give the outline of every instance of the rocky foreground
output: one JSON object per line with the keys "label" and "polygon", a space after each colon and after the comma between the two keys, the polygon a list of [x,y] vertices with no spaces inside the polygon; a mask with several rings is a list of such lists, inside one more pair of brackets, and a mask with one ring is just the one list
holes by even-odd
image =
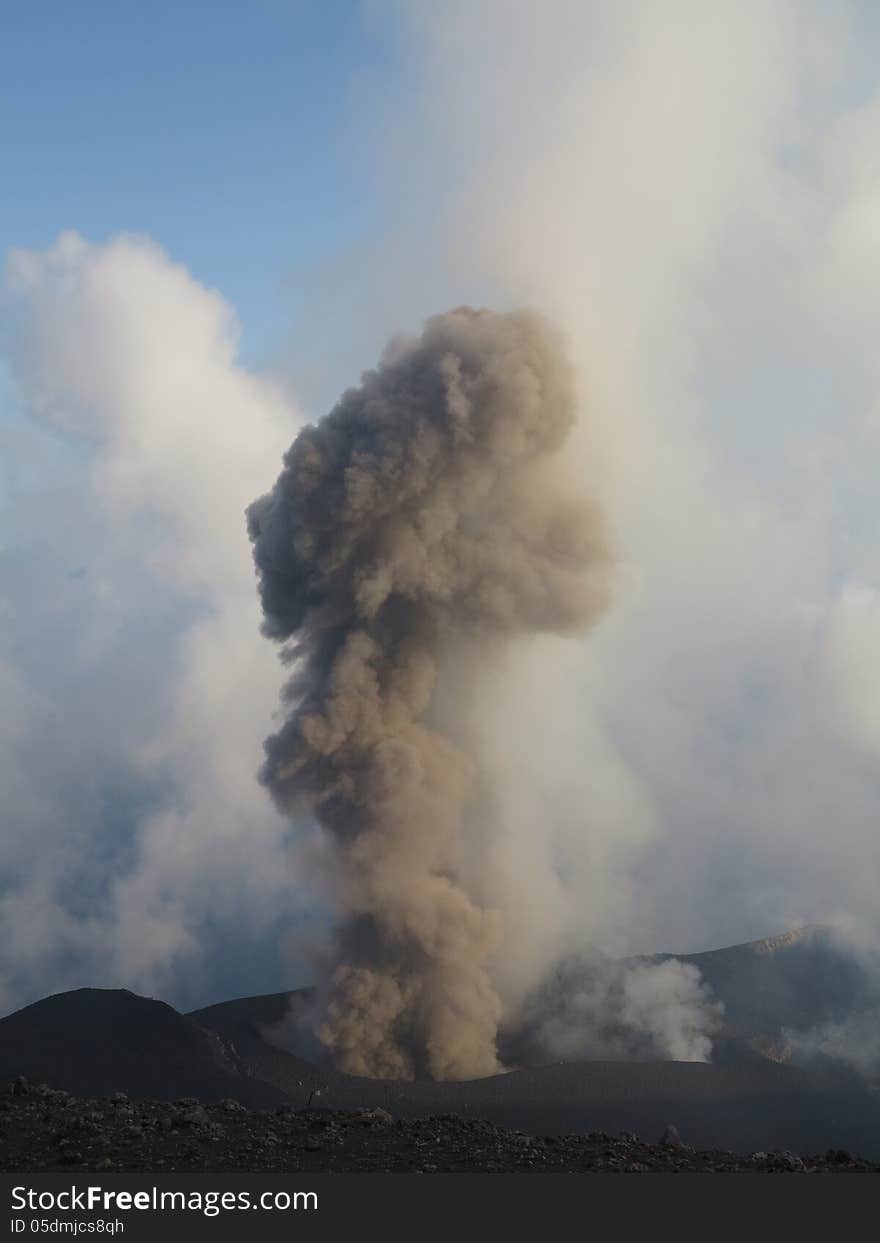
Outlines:
{"label": "rocky foreground", "polygon": [[633,1134],[532,1135],[453,1115],[398,1121],[381,1108],[351,1112],[283,1106],[272,1112],[252,1112],[233,1099],[207,1105],[190,1096],[176,1101],[134,1100],[119,1092],[108,1098],[82,1098],[19,1078],[0,1088],[0,1169],[4,1172],[98,1171],[113,1172],[411,1172],[735,1172],[794,1173],[880,1172],[880,1164],[863,1160],[840,1148],[804,1158],[789,1152],[758,1152],[745,1156],[722,1151],[698,1151],[686,1145],[671,1125],[658,1143],[646,1143]]}

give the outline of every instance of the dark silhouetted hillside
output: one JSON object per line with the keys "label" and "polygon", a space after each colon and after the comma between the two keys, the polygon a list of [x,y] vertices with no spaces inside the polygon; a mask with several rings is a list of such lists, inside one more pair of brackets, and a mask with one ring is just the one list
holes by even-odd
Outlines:
{"label": "dark silhouetted hillside", "polygon": [[202,1027],[163,1002],[144,998],[125,990],[80,989],[46,998],[0,1020],[0,1079],[20,1074],[79,1094],[100,1096],[119,1091],[138,1096],[166,1099],[189,1095],[209,1099],[234,1096],[254,1106],[268,1105],[280,1099],[280,1094],[269,1086],[251,1081],[241,1074],[233,1054],[215,1032]]}

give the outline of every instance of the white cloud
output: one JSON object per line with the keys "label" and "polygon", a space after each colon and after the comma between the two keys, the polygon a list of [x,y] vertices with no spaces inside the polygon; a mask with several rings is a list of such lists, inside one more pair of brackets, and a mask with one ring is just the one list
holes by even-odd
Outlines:
{"label": "white cloud", "polygon": [[26,420],[15,429],[23,467],[13,512],[15,528],[5,553],[1,730],[6,734],[1,870],[8,883],[0,908],[7,996],[14,1000],[73,983],[113,983],[206,998],[205,959],[216,939],[253,937],[280,915],[296,913],[285,826],[256,778],[280,683],[276,654],[259,633],[259,614],[243,509],[270,483],[301,420],[283,393],[237,366],[235,316],[219,294],[204,289],[149,241],[123,237],[98,246],[67,233],[47,252],[10,255],[6,293],[7,354]]}
{"label": "white cloud", "polygon": [[577,658],[555,656],[543,667],[553,691],[540,700],[540,673],[526,659],[518,710],[500,713],[516,764],[508,799],[515,807],[547,808],[547,772],[558,797],[551,818],[531,810],[507,866],[522,866],[522,889],[546,893],[547,903],[514,903],[508,915],[534,971],[561,941],[636,951],[702,949],[848,913],[868,920],[880,894],[880,860],[875,845],[880,779],[840,717],[841,696],[862,733],[874,731],[875,677],[855,670],[877,663],[866,608],[855,621],[850,601],[878,590],[876,474],[878,409],[876,240],[878,104],[877,72],[861,73],[879,34],[847,7],[812,3],[624,3],[461,3],[395,6],[410,66],[406,109],[390,91],[382,114],[396,132],[384,141],[383,179],[402,205],[396,233],[419,238],[429,275],[441,254],[453,300],[468,293],[476,273],[500,301],[536,303],[563,321],[583,380],[586,421],[580,460],[585,479],[604,494],[622,549],[619,603]]}

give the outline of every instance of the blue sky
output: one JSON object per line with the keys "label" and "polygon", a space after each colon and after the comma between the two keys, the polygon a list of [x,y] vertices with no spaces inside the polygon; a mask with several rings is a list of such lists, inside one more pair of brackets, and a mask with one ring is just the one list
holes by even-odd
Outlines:
{"label": "blue sky", "polygon": [[5,190],[0,201],[0,235],[3,245],[43,249],[64,229],[73,228],[99,242],[122,230],[150,235],[206,284],[220,288],[240,312],[245,357],[262,358],[287,328],[291,314],[290,273],[364,239],[377,225],[368,182],[359,176],[358,136],[352,118],[363,81],[394,72],[380,27],[350,0],[260,0],[244,5],[223,0],[157,0],[85,0],[78,4],[15,0],[5,6],[0,79],[0,132]]}

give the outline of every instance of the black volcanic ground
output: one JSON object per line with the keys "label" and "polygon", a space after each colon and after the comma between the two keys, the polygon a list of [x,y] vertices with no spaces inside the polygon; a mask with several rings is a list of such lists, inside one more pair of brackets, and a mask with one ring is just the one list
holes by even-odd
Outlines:
{"label": "black volcanic ground", "polygon": [[79,1170],[118,1172],[371,1172],[713,1172],[802,1173],[879,1172],[880,1166],[838,1148],[807,1155],[762,1151],[740,1156],[723,1150],[701,1151],[681,1142],[672,1130],[652,1145],[631,1134],[610,1135],[599,1131],[557,1136],[513,1131],[483,1120],[451,1115],[399,1120],[379,1109],[354,1112],[281,1107],[271,1112],[249,1112],[233,1100],[206,1106],[189,1097],[178,1101],[132,1101],[120,1093],[109,1099],[85,1099],[20,1080],[0,1086],[0,1170],[74,1173]]}
{"label": "black volcanic ground", "polygon": [[[385,1129],[356,1121],[366,1111],[384,1110],[404,1128],[393,1141],[418,1140],[419,1119],[445,1115],[441,1130],[454,1159],[436,1168],[465,1168],[469,1134],[482,1122],[540,1137],[630,1133],[655,1141],[671,1122],[690,1149],[749,1153],[774,1150],[807,1153],[847,1150],[880,1160],[880,1099],[864,1080],[838,1066],[805,1069],[775,1060],[784,1028],[823,1021],[851,1002],[854,983],[830,968],[828,941],[811,933],[692,957],[729,1009],[716,1063],[644,1062],[574,1062],[528,1067],[491,1078],[463,1083],[381,1082],[342,1075],[268,1042],[277,1026],[307,996],[303,992],[239,999],[183,1015],[166,1005],[122,990],[79,990],[44,999],[0,1021],[0,1081],[25,1075],[31,1086],[11,1096],[0,1113],[1,1155],[11,1170],[19,1152],[42,1168],[55,1168],[66,1108],[94,1113],[83,1134],[120,1122],[110,1106],[66,1106],[58,1091],[100,1099],[119,1091],[147,1105],[128,1105],[141,1119],[126,1140],[132,1160],[161,1162],[146,1168],[234,1168],[273,1169],[270,1112],[280,1108],[288,1131],[311,1105],[307,1128],[333,1138],[326,1151],[364,1149],[352,1168],[414,1168],[409,1157],[397,1164],[372,1163],[370,1134],[388,1136]],[[247,1126],[231,1107],[194,1125],[179,1120],[197,1104],[236,1100],[249,1111]],[[617,1164],[665,1168],[671,1158],[664,1147],[655,1165],[649,1154],[622,1150]],[[86,1169],[108,1159],[107,1144],[68,1146],[67,1153],[78,1152]],[[591,1165],[546,1165],[552,1144],[532,1153],[534,1168],[605,1168]],[[237,1155],[221,1147],[234,1131],[254,1135]],[[516,1152],[492,1131],[494,1151]],[[585,1151],[566,1149],[572,1161],[586,1161]],[[692,1168],[733,1168],[722,1163],[704,1162]],[[269,1129],[270,1141],[261,1148],[260,1128]],[[148,1139],[167,1153],[142,1150]],[[504,1157],[500,1168],[521,1168]],[[170,1131],[185,1138],[175,1146]]]}

